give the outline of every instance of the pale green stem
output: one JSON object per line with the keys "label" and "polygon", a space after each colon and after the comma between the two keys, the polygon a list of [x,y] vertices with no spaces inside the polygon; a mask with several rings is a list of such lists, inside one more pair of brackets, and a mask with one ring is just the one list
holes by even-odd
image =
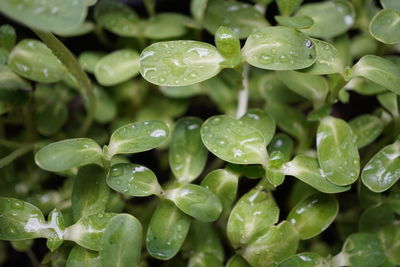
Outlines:
{"label": "pale green stem", "polygon": [[16,159],[27,153],[33,149],[34,145],[35,144],[30,144],[21,147],[17,149],[8,155],[0,159],[0,168],[2,168],[7,165],[11,163]]}
{"label": "pale green stem", "polygon": [[25,145],[25,144],[13,141],[6,140],[4,139],[0,139],[0,146],[3,146],[9,148],[18,148],[24,145]]}
{"label": "pale green stem", "polygon": [[248,106],[249,90],[249,65],[245,63],[243,64],[242,77],[242,89],[239,91],[238,96],[238,104],[237,109],[236,118],[239,118],[243,116],[247,111]]}
{"label": "pale green stem", "polygon": [[151,17],[155,16],[155,4],[154,0],[144,0],[144,4],[147,12],[150,18]]}
{"label": "pale green stem", "polygon": [[94,91],[90,80],[82,68],[78,61],[65,45],[57,39],[52,33],[39,30],[33,30],[36,34],[52,51],[67,68],[70,73],[75,77],[83,94],[87,97],[88,102],[88,106],[87,115],[83,123],[79,132],[79,135],[85,135],[89,129],[93,121],[93,116],[95,108],[95,100]]}
{"label": "pale green stem", "polygon": [[339,254],[333,257],[332,260],[332,266],[336,267],[343,266],[348,266],[348,263],[347,254],[343,253],[339,253]]}

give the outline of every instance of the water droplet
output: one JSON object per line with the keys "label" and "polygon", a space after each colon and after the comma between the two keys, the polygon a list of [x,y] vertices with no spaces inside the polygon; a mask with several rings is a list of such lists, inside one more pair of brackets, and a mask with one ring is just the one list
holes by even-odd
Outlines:
{"label": "water droplet", "polygon": [[166,78],[164,77],[160,77],[159,80],[160,83],[164,83],[166,80]]}
{"label": "water droplet", "polygon": [[274,60],[273,59],[270,55],[266,54],[261,54],[259,58],[260,59],[258,59],[261,64],[269,64],[273,63]]}
{"label": "water droplet", "polygon": [[305,46],[309,49],[311,49],[313,46],[313,44],[311,40],[307,39],[305,42]]}
{"label": "water droplet", "polygon": [[224,147],[226,144],[226,140],[222,138],[218,139],[217,140],[217,145],[221,147]]}
{"label": "water droplet", "polygon": [[274,55],[277,53],[277,50],[274,48],[271,49],[271,54]]}
{"label": "water droplet", "polygon": [[117,177],[123,175],[124,172],[123,168],[115,167],[111,169],[110,175],[114,177]]}
{"label": "water droplet", "polygon": [[209,122],[213,125],[219,125],[221,120],[220,118],[214,118]]}
{"label": "water droplet", "polygon": [[12,207],[16,209],[23,210],[24,208],[24,202],[20,200],[16,200],[12,202]]}
{"label": "water droplet", "polygon": [[191,79],[192,78],[196,78],[197,77],[197,73],[193,72],[191,73],[190,74]]}
{"label": "water droplet", "polygon": [[285,55],[281,55],[279,58],[279,60],[281,63],[285,63],[289,61],[289,60]]}

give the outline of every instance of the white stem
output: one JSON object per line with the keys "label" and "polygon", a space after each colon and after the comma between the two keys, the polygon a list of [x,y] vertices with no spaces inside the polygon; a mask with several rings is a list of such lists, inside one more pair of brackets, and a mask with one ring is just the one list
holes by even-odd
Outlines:
{"label": "white stem", "polygon": [[338,267],[341,266],[349,266],[348,262],[348,258],[346,253],[341,252],[341,253],[338,254],[331,259],[332,262],[332,266]]}
{"label": "white stem", "polygon": [[249,65],[245,63],[244,63],[243,67],[242,78],[242,88],[239,92],[238,95],[238,104],[237,109],[236,118],[240,118],[241,117],[246,113],[248,105],[249,91],[249,83],[248,79],[249,73]]}

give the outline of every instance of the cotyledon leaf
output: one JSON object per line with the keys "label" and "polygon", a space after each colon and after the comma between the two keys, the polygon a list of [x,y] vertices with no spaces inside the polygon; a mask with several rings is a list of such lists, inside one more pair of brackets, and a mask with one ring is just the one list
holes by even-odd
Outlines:
{"label": "cotyledon leaf", "polygon": [[277,265],[277,267],[324,267],[329,266],[328,262],[325,258],[318,254],[314,252],[303,252],[305,253],[300,253],[292,256],[284,260]]}
{"label": "cotyledon leaf", "polygon": [[168,86],[184,86],[200,82],[208,79],[218,74],[221,70],[220,63],[224,60],[215,47],[207,43],[195,41],[167,41],[153,44],[144,49],[140,56],[140,72],[145,79],[154,84]]}
{"label": "cotyledon leaf", "polygon": [[360,148],[364,147],[369,144],[373,142],[383,131],[384,125],[381,120],[377,117],[373,115],[368,114],[364,114],[357,117],[351,120],[349,124],[357,140],[357,147]]}
{"label": "cotyledon leaf", "polygon": [[399,180],[400,176],[400,141],[396,141],[396,142],[381,149],[378,153],[373,156],[363,169],[361,177],[364,184],[371,190],[375,192],[381,192],[385,191],[395,184]]}
{"label": "cotyledon leaf", "polygon": [[369,31],[372,36],[379,41],[388,44],[393,44],[400,43],[400,10],[387,9],[383,9],[376,14],[371,21],[369,27]]}
{"label": "cotyledon leaf", "polygon": [[352,68],[352,76],[355,77],[360,76],[365,78],[399,95],[400,93],[400,87],[398,86],[400,83],[400,67],[395,64],[389,60],[373,55],[366,55],[361,58]]}
{"label": "cotyledon leaf", "polygon": [[310,196],[305,199],[297,204],[290,212],[287,218],[287,220],[291,222],[299,232],[300,239],[304,240],[309,239],[319,234],[325,230],[332,223],[339,211],[339,206],[337,201],[333,195],[323,194],[319,193]]}
{"label": "cotyledon leaf", "polygon": [[31,90],[31,85],[25,80],[12,71],[10,68],[4,65],[0,65],[0,90],[18,90],[20,89]]}
{"label": "cotyledon leaf", "polygon": [[171,170],[176,178],[180,183],[189,183],[199,176],[203,170],[207,161],[208,151],[202,142],[200,134],[200,129],[203,122],[201,119],[194,117],[184,117],[177,121],[173,132],[169,152],[169,161]]}
{"label": "cotyledon leaf", "polygon": [[226,264],[226,267],[250,267],[250,265],[238,254],[234,254],[228,261]]}
{"label": "cotyledon leaf", "polygon": [[68,267],[78,267],[85,266],[98,267],[102,267],[101,258],[98,252],[90,250],[89,250],[78,245],[74,245],[68,256],[67,262],[66,265]]}
{"label": "cotyledon leaf", "polygon": [[91,73],[94,73],[95,67],[97,63],[100,59],[106,55],[106,53],[99,51],[92,51],[88,50],[81,53],[78,58],[79,62],[82,66],[83,69]]}
{"label": "cotyledon leaf", "polygon": [[39,150],[35,155],[35,163],[41,168],[45,170],[56,172],[67,170],[72,168],[94,163],[100,164],[102,156],[102,151],[100,146],[94,141],[88,138],[78,138],[74,139],[69,139],[49,144]]}
{"label": "cotyledon leaf", "polygon": [[8,59],[8,66],[16,73],[24,77],[37,82],[48,83],[56,82],[62,80],[66,74],[66,70],[64,66],[45,44],[39,41],[31,39],[24,39],[17,44],[11,52]]}
{"label": "cotyledon leaf", "polygon": [[263,134],[265,141],[266,144],[268,145],[273,137],[275,133],[276,128],[276,124],[275,122],[269,114],[262,110],[254,109],[249,109],[240,119],[240,121],[242,121],[257,129],[261,133]]}
{"label": "cotyledon leaf", "polygon": [[189,21],[187,20],[191,19],[181,14],[175,13],[161,13],[163,14],[158,14],[152,17],[146,22],[145,27],[143,34],[145,37],[154,40],[176,39],[186,33],[187,29],[185,25],[185,21]]}
{"label": "cotyledon leaf", "polygon": [[303,1],[304,0],[276,0],[276,1],[280,14],[287,17],[291,15],[300,5]]}
{"label": "cotyledon leaf", "polygon": [[218,115],[210,118],[204,123],[201,129],[201,135],[204,145],[215,155],[228,162],[236,164],[263,164],[266,160],[266,144],[264,135],[255,128],[242,121],[223,115]]}
{"label": "cotyledon leaf", "polygon": [[268,27],[249,36],[242,50],[242,53],[245,60],[251,65],[259,68],[271,70],[291,70],[302,69],[310,66],[315,62],[317,57],[316,50],[312,40],[302,33],[294,29],[277,25],[276,27]]}
{"label": "cotyledon leaf", "polygon": [[400,2],[396,0],[380,0],[381,5],[385,8],[383,9],[389,9],[400,10]]}
{"label": "cotyledon leaf", "polygon": [[108,151],[106,156],[109,160],[114,154],[119,154],[136,153],[146,151],[154,148],[160,145],[168,138],[169,134],[169,128],[167,124],[162,121],[153,120],[151,121],[145,121],[134,123],[129,124],[121,127],[114,131],[110,138],[110,141],[108,147]]}
{"label": "cotyledon leaf", "polygon": [[317,159],[304,155],[297,155],[293,160],[283,165],[282,169],[286,175],[291,175],[295,177],[313,187],[319,191],[325,193],[338,193],[346,191],[350,189],[350,186],[339,186],[330,182],[319,166]]}
{"label": "cotyledon leaf", "polygon": [[397,95],[391,92],[385,92],[377,95],[377,99],[382,106],[388,111],[392,114],[393,117],[398,117],[399,115],[399,109]]}
{"label": "cotyledon leaf", "polygon": [[275,20],[279,23],[280,26],[285,26],[290,28],[299,29],[308,28],[312,26],[314,22],[313,21],[310,17],[306,16],[296,16],[292,17],[280,16],[275,16]]}
{"label": "cotyledon leaf", "polygon": [[331,117],[326,117],[320,121],[317,134],[317,146],[318,160],[321,168],[329,181],[340,186],[352,184],[358,177],[360,170],[360,158],[356,142],[356,138],[352,131],[350,126],[344,121],[340,119]]}
{"label": "cotyledon leaf", "polygon": [[76,0],[72,1],[56,0],[49,1],[45,0],[15,1],[16,0],[3,0],[0,6],[0,12],[30,27],[53,32],[63,32],[67,30],[72,30],[78,27],[82,24],[86,16],[89,3],[86,1],[80,1]]}

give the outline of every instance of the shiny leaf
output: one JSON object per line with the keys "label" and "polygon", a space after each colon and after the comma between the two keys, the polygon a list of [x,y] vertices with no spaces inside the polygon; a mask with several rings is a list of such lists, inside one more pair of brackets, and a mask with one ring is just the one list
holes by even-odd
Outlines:
{"label": "shiny leaf", "polygon": [[276,1],[280,14],[284,16],[290,16],[300,5],[303,1],[304,0],[276,0]]}
{"label": "shiny leaf", "polygon": [[275,20],[279,23],[280,26],[283,26],[296,29],[301,29],[308,28],[312,26],[314,22],[313,21],[310,17],[306,16],[296,16],[292,17],[280,16],[275,16]]}
{"label": "shiny leaf", "polygon": [[329,266],[327,261],[321,256],[318,254],[314,252],[303,252],[305,253],[300,253],[292,256],[284,260],[277,265],[277,267],[322,267]]}
{"label": "shiny leaf", "polygon": [[79,62],[82,66],[82,68],[88,72],[93,73],[94,73],[96,64],[100,59],[106,55],[104,52],[96,51],[92,51],[88,50],[90,51],[85,51],[80,54],[78,58]]}
{"label": "shiny leaf", "polygon": [[275,133],[276,125],[275,121],[271,118],[271,116],[264,111],[263,110],[253,109],[249,109],[240,119],[240,121],[242,121],[255,128],[262,134],[263,134],[265,141],[266,144],[269,144],[271,140]]}
{"label": "shiny leaf", "polygon": [[31,85],[25,80],[20,77],[6,66],[2,65],[0,65],[0,90],[18,90],[20,89],[31,90]]}
{"label": "shiny leaf", "polygon": [[154,40],[176,39],[183,35],[187,32],[187,28],[185,26],[185,21],[190,20],[186,16],[176,13],[161,13],[163,14],[158,14],[150,18],[147,22],[144,30],[143,35],[147,38]]}
{"label": "shiny leaf", "polygon": [[357,117],[353,119],[349,122],[350,127],[351,127],[353,132],[356,137],[357,147],[360,148],[364,147],[373,142],[383,131],[384,125],[380,119],[373,115],[365,114]]}
{"label": "shiny leaf", "polygon": [[75,245],[72,249],[68,257],[67,264],[66,262],[66,267],[76,267],[85,266],[98,267],[102,267],[101,260],[101,258],[98,252],[93,251],[89,250],[77,245]]}
{"label": "shiny leaf", "polygon": [[383,9],[375,15],[370,23],[369,30],[370,34],[377,40],[386,44],[393,44],[400,43],[400,10],[387,9]]}

